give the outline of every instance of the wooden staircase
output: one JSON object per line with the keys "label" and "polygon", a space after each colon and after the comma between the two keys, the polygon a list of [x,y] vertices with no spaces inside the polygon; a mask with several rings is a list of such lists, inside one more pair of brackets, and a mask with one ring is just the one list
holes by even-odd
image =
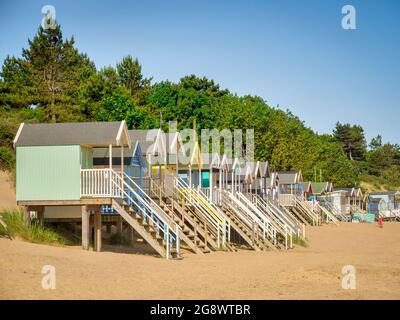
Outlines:
{"label": "wooden staircase", "polygon": [[[196,217],[192,210],[185,206],[181,206],[177,202],[168,204],[165,202],[160,205],[170,217],[181,227],[186,238],[192,243],[193,247],[195,253],[209,253],[213,251],[217,250],[217,245],[207,227],[207,224],[203,221]],[[186,242],[184,238],[181,239]]]}
{"label": "wooden staircase", "polygon": [[179,258],[180,250],[180,244],[181,238],[185,238],[181,227],[168,216],[151,198],[148,194],[143,191],[141,187],[136,184],[126,173],[121,174],[111,170],[110,173],[111,183],[115,188],[115,196],[112,200],[112,208],[122,216],[122,217],[153,249],[163,257],[168,258]]}
{"label": "wooden staircase", "polygon": [[296,212],[297,210],[297,215],[301,215],[308,223],[309,225],[313,226],[317,226],[321,224],[321,219],[319,215],[314,212],[313,212],[312,208],[310,208],[308,204],[305,200],[301,199],[298,197],[296,197],[295,207],[294,208]]}
{"label": "wooden staircase", "polygon": [[171,252],[167,252],[167,245],[166,241],[163,236],[160,235],[159,229],[156,222],[145,218],[139,214],[129,205],[125,201],[122,205],[117,202],[114,198],[112,201],[112,208],[116,210],[121,216],[142,238],[162,257],[166,258],[169,253],[171,257],[178,258],[178,250],[171,248]]}
{"label": "wooden staircase", "polygon": [[211,203],[205,197],[198,189],[190,188],[180,179],[173,177],[172,189],[170,185],[169,193],[172,203],[169,204],[174,208],[175,213],[181,217],[189,228],[193,231],[197,230],[196,235],[201,237],[203,242],[207,245],[208,249],[215,250],[225,249],[229,251],[236,251],[233,247],[229,245],[229,238],[230,222],[221,210]]}
{"label": "wooden staircase", "polygon": [[[154,179],[150,179],[150,194],[160,206],[169,216],[169,217],[181,227],[184,235],[182,239],[192,250],[193,252],[202,254],[217,250],[218,246],[210,230],[210,226],[201,215],[193,206],[186,204],[177,196],[180,192],[173,187],[164,185],[164,189]],[[169,197],[167,194],[165,189],[168,189]]]}
{"label": "wooden staircase", "polygon": [[265,233],[265,229],[260,229],[260,221],[254,216],[242,205],[238,205],[238,202],[235,202],[232,197],[227,191],[223,191],[221,195],[222,209],[228,217],[231,223],[231,226],[250,247],[256,251],[269,250],[275,250],[281,246],[278,242],[268,238]]}

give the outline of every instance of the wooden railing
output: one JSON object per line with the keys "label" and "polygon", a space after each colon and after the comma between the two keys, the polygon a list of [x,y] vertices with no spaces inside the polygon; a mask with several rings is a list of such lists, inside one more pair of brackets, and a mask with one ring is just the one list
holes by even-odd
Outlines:
{"label": "wooden railing", "polygon": [[278,199],[280,205],[285,207],[294,206],[296,205],[296,196],[292,194],[279,194]]}
{"label": "wooden railing", "polygon": [[107,168],[108,169],[81,169],[80,178],[80,197],[107,197],[122,198],[123,195],[120,187],[115,184],[119,174],[115,171],[111,169]]}

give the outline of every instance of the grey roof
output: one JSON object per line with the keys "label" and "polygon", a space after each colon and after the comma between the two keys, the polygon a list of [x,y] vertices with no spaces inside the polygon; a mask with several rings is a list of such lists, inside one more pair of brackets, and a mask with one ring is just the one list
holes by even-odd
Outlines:
{"label": "grey roof", "polygon": [[395,195],[400,193],[399,191],[385,191],[381,192],[372,192],[368,195],[374,196],[383,195],[381,196],[388,195]]}
{"label": "grey roof", "polygon": [[[178,154],[181,153],[185,153],[183,142],[179,132],[174,133],[172,132],[167,132],[169,133],[165,133],[165,140],[166,138],[165,145],[167,146],[167,150],[168,154],[176,155],[177,153],[177,145],[178,147]],[[174,146],[172,146],[172,145],[175,140],[177,140]]]}
{"label": "grey roof", "polygon": [[268,176],[269,174],[269,165],[268,161],[261,161],[260,164],[260,171],[262,176],[265,177],[263,176]]}
{"label": "grey roof", "polygon": [[51,123],[29,124],[24,124],[20,133],[15,142],[15,146],[45,146],[68,145],[94,145],[105,146],[110,144],[114,146],[118,144],[116,140],[122,122],[81,122],[77,123]]}
{"label": "grey roof", "polygon": [[296,182],[296,174],[299,172],[295,171],[288,171],[282,172],[284,171],[280,171],[278,172],[279,180],[279,184],[295,184]]}
{"label": "grey roof", "polygon": [[203,152],[201,153],[202,159],[202,163],[205,168],[209,168],[211,165],[212,163],[213,167],[214,168],[219,168],[220,164],[218,160],[219,154],[215,152],[211,153],[207,152]]}
{"label": "grey roof", "polygon": [[[148,135],[151,130],[130,130],[128,131],[132,141],[139,141],[142,151],[144,155],[150,154],[154,154],[153,150],[149,150],[152,148],[150,148],[154,143],[154,137],[150,139],[149,135],[149,140],[147,139]],[[154,130],[160,130],[158,129],[151,129]]]}
{"label": "grey roof", "polygon": [[333,188],[333,192],[345,192],[349,195],[351,195],[352,191],[353,193],[354,188]]}
{"label": "grey roof", "polygon": [[272,183],[277,180],[279,181],[278,176],[276,172],[272,172],[269,177],[266,177],[265,180],[265,185],[267,188],[274,187],[270,185],[272,184]]}
{"label": "grey roof", "polygon": [[310,182],[300,182],[299,184],[301,188],[301,190],[305,192],[306,191],[307,191],[310,185]]}

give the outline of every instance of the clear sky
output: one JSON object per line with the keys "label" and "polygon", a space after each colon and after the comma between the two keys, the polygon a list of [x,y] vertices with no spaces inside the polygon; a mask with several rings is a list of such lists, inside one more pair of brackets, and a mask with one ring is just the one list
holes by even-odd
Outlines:
{"label": "clear sky", "polygon": [[[180,77],[191,73],[212,78],[223,87],[241,95],[252,94],[261,96],[271,105],[290,110],[318,133],[330,133],[337,121],[355,123],[363,125],[368,139],[380,133],[385,141],[400,143],[400,0],[332,0],[306,1],[296,0],[256,1],[234,0],[194,1],[180,0],[124,1],[40,1],[0,0],[0,64],[8,54],[20,56],[22,47],[27,47],[27,40],[35,34],[43,16],[41,9],[44,4],[55,5],[57,21],[61,24],[65,36],[74,35],[78,49],[88,54],[98,68],[108,65],[115,65],[123,56],[130,54],[140,59],[145,76],[152,76],[155,81],[165,80],[178,81]],[[341,28],[342,6],[352,4],[356,10],[357,30],[345,30]]]}

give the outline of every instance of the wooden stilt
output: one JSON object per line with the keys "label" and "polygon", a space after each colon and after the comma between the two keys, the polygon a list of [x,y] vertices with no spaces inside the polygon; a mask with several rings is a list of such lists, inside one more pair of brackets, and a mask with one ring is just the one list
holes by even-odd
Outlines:
{"label": "wooden stilt", "polygon": [[24,217],[24,221],[26,226],[29,226],[31,222],[30,215],[30,210],[29,206],[24,206],[23,209]]}
{"label": "wooden stilt", "polygon": [[82,206],[81,212],[82,220],[82,249],[87,250],[89,250],[89,243],[90,225],[89,220],[90,214],[88,210],[87,206]]}
{"label": "wooden stilt", "polygon": [[44,206],[40,206],[42,207],[38,208],[36,212],[37,212],[37,218],[41,226],[42,225],[44,224]]}
{"label": "wooden stilt", "polygon": [[100,252],[101,251],[102,243],[101,239],[102,237],[101,231],[102,227],[101,222],[101,213],[99,209],[100,208],[96,208],[94,216],[94,249],[96,252]]}

